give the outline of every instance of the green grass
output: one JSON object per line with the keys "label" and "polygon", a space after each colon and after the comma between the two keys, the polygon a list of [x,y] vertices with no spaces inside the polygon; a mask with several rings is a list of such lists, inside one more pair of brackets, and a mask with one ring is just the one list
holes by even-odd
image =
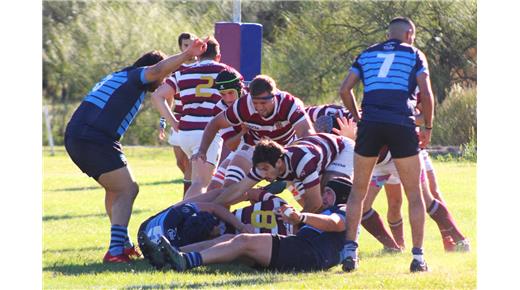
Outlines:
{"label": "green grass", "polygon": [[[258,271],[237,264],[202,267],[187,273],[180,273],[156,271],[141,260],[129,265],[104,265],[100,262],[109,244],[109,223],[104,211],[104,193],[97,183],[79,171],[66,154],[63,148],[58,148],[55,156],[50,156],[46,148],[43,153],[43,282],[44,288],[138,288],[233,288],[237,287],[262,289],[267,288],[285,289],[289,288],[330,289],[362,288],[367,289],[383,288],[408,289],[476,288],[476,163],[435,162],[439,182],[449,208],[464,234],[472,241],[472,253],[444,253],[438,227],[431,219],[427,219],[425,239],[425,253],[431,272],[411,275],[408,270],[411,257],[408,249],[404,254],[386,255],[380,253],[382,246],[364,230],[360,236],[361,268],[352,274],[344,274],[339,265],[325,272],[293,274],[283,274]],[[129,230],[134,242],[137,229],[142,221],[159,211],[180,200],[182,188],[182,175],[176,167],[170,148],[139,148],[124,148],[135,177],[140,185],[140,193],[136,200]],[[386,212],[386,201],[382,193],[376,201],[375,207],[384,218]],[[411,245],[409,225],[405,223],[406,245]],[[291,203],[295,203],[288,193],[284,191],[283,196]],[[403,213],[407,221],[405,207]]]}

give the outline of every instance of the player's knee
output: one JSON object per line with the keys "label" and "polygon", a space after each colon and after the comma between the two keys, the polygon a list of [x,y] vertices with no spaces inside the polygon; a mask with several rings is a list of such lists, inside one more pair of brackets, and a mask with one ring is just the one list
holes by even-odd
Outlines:
{"label": "player's knee", "polygon": [[252,241],[250,236],[246,234],[239,234],[233,238],[233,243],[236,245],[237,249],[242,249],[240,250],[246,249],[255,241]]}
{"label": "player's knee", "polygon": [[139,185],[135,182],[133,182],[130,193],[131,193],[131,194],[134,198],[138,195],[139,191]]}

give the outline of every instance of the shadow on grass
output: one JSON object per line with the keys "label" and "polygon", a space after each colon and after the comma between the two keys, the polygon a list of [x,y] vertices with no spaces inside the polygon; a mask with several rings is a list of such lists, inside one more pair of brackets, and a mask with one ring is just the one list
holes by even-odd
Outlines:
{"label": "shadow on grass", "polygon": [[[72,215],[68,214],[62,215],[53,215],[43,216],[42,219],[43,222],[50,221],[62,220],[87,218],[96,217],[107,217],[106,213],[98,213],[96,214],[92,214]],[[135,209],[132,212],[132,214],[138,214],[144,212],[143,210]]]}
{"label": "shadow on grass", "polygon": [[50,253],[56,254],[59,253],[75,252],[92,251],[101,251],[105,248],[101,247],[87,247],[83,248],[74,248],[56,249],[47,249],[42,252],[43,254]]}
{"label": "shadow on grass", "polygon": [[191,270],[189,273],[192,275],[209,275],[226,277],[230,275],[238,276],[241,278],[236,278],[224,281],[220,280],[213,280],[209,279],[203,282],[174,282],[167,284],[132,285],[124,289],[188,289],[211,288],[220,288],[235,287],[257,285],[265,284],[270,285],[274,283],[287,280],[291,280],[288,276],[276,275],[275,272],[271,272],[267,270],[258,270],[245,266],[237,264],[220,264],[218,265],[211,265]]}
{"label": "shadow on grass", "polygon": [[[142,183],[138,182],[139,187],[140,186],[152,186],[168,184],[183,184],[183,180],[182,178],[178,178],[176,179],[165,181],[158,181]],[[91,190],[102,189],[102,187],[100,186],[91,186],[87,187],[75,187],[61,188],[50,190],[48,191],[52,192],[71,191],[86,191]]]}
{"label": "shadow on grass", "polygon": [[104,264],[102,262],[92,263],[79,264],[55,265],[44,267],[43,270],[44,271],[59,273],[65,275],[76,275],[95,274],[113,272],[124,272],[128,273],[143,272],[153,272],[158,271],[153,268],[144,260],[138,260],[130,263]]}

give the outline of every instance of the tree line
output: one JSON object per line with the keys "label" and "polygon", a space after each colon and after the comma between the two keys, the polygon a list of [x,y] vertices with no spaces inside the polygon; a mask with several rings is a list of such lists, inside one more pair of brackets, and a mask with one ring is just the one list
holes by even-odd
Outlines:
{"label": "tree line", "polygon": [[[461,108],[452,104],[463,101],[466,109],[462,132],[473,132],[460,137],[460,132],[453,132],[453,138],[434,131],[432,143],[448,145],[460,145],[468,142],[476,135],[476,90],[472,89],[477,81],[476,67],[477,59],[476,1],[246,1],[242,2],[242,22],[255,22],[263,25],[262,73],[272,76],[280,89],[288,91],[304,100],[307,104],[340,103],[338,89],[355,57],[368,46],[385,39],[387,23],[396,16],[409,16],[417,25],[416,44],[428,57],[433,89],[441,113],[438,117],[450,115],[448,106]],[[57,144],[62,144],[66,124],[72,113],[84,96],[98,80],[108,73],[130,64],[144,52],[157,48],[171,55],[178,52],[176,38],[180,32],[189,31],[201,36],[214,34],[214,22],[232,20],[232,1],[141,1],[137,2],[117,1],[44,1],[43,6],[43,41],[42,45],[43,77],[43,104],[50,106],[53,117],[53,133]],[[123,144],[157,145],[156,131],[158,116],[149,102],[145,102],[139,116],[124,137]],[[362,95],[362,88],[358,88],[358,96]],[[460,89],[470,92],[461,94]]]}

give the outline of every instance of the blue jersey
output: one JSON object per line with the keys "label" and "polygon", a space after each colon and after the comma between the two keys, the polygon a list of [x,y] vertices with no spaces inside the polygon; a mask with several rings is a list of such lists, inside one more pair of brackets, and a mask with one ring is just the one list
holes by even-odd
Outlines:
{"label": "blue jersey", "polygon": [[422,73],[428,73],[428,67],[426,59],[423,53],[416,48],[410,45],[395,39],[391,39],[385,42],[371,46],[360,54],[356,59],[350,70],[362,80],[364,87],[364,95],[362,103],[362,120],[389,123],[413,127],[415,126],[414,115],[414,111],[416,104],[416,92],[417,84],[416,77]]}
{"label": "blue jersey", "polygon": [[93,140],[110,141],[119,140],[126,131],[136,115],[144,99],[148,87],[144,75],[145,67],[129,67],[110,74],[105,77],[93,87],[91,91],[87,94],[67,125],[66,135],[78,138]]}
{"label": "blue jersey", "polygon": [[[317,255],[323,263],[322,267],[325,269],[336,265],[340,263],[340,253],[344,246],[346,239],[346,230],[341,232],[325,232],[309,225],[304,225],[298,232],[296,236],[304,239],[312,245]],[[341,206],[335,206],[328,208],[320,213],[324,215],[329,215],[336,214],[344,219],[346,218],[345,205]]]}
{"label": "blue jersey", "polygon": [[152,242],[159,243],[160,237],[163,235],[169,240],[172,245],[178,246],[182,246],[186,243],[179,234],[182,230],[184,222],[191,216],[199,213],[198,207],[192,203],[186,203],[178,206],[173,206],[166,209],[157,214],[146,221],[146,226],[144,229],[145,234],[149,237]]}

